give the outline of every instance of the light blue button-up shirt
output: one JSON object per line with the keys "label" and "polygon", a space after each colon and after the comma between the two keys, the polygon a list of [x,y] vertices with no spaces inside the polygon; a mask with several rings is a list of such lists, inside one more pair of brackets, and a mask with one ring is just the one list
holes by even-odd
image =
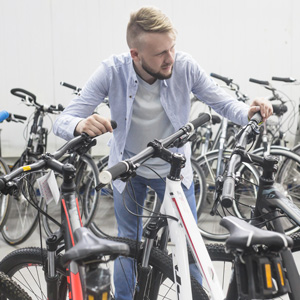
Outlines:
{"label": "light blue button-up shirt", "polygon": [[[75,128],[79,121],[87,117],[92,114],[97,106],[108,96],[110,105],[111,115],[111,119],[116,121],[118,125],[114,131],[111,139],[109,143],[110,148],[109,167],[122,160],[124,150],[127,136],[130,127],[132,112],[132,107],[138,87],[138,82],[136,73],[134,69],[130,53],[113,56],[107,60],[103,61],[96,71],[90,78],[82,90],[81,95],[74,98],[64,111],[57,119],[54,124],[54,133],[64,139],[69,140],[73,138]],[[249,106],[237,100],[215,84],[213,81],[190,55],[182,52],[176,52],[176,55],[171,78],[160,81],[160,100],[163,107],[174,128],[174,132],[184,125],[189,121],[189,116],[191,104],[190,99],[191,92],[199,99],[211,107],[218,113],[238,124],[245,125],[248,121],[248,114]],[[186,144],[183,148],[176,150],[180,153],[184,153],[187,159],[186,167],[182,170],[183,182],[188,188],[192,181],[192,171],[190,163],[190,147]],[[114,184],[117,189],[121,192],[126,184],[118,180]]]}

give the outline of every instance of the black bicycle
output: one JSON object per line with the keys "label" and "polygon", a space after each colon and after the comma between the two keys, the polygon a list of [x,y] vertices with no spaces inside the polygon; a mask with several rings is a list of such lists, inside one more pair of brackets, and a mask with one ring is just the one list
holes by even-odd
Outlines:
{"label": "black bicycle", "polygon": [[[267,155],[263,157],[250,153],[246,151],[247,144],[252,141],[259,132],[258,127],[252,125],[244,128],[240,133],[238,143],[231,156],[229,162],[225,175],[220,182],[219,194],[214,204],[214,214],[218,210],[226,210],[231,207],[234,202],[241,206],[243,199],[240,199],[235,196],[235,188],[237,184],[237,180],[236,171],[241,163],[253,164],[259,168],[261,174],[257,194],[256,202],[252,207],[252,212],[247,221],[259,228],[265,227],[268,230],[283,234],[285,233],[285,229],[284,224],[286,219],[296,226],[300,226],[300,211],[297,205],[293,203],[292,199],[288,198],[278,190],[275,180],[275,175],[278,165],[278,161],[277,157],[271,155]],[[250,267],[254,268],[252,272],[257,272],[258,276],[251,273],[246,274],[237,267],[235,257],[225,252],[224,246],[216,244],[208,246],[213,259],[221,262],[223,272],[224,262],[228,262],[235,265],[235,283],[229,284],[229,291],[233,284],[235,284],[240,293],[243,293],[245,299],[274,299],[284,294],[288,294],[290,299],[298,299],[300,288],[299,284],[300,279],[292,251],[300,251],[299,234],[290,235],[294,241],[294,246],[291,250],[286,243],[281,252],[273,257],[272,247],[263,248],[259,246],[251,247],[244,246],[239,253],[235,253],[241,257],[240,268],[244,269]],[[282,265],[281,274],[269,273],[270,288],[267,288],[266,277],[259,277],[260,267],[263,260],[266,261],[265,256],[269,259],[270,272],[276,272],[276,267],[274,270],[274,260]],[[249,280],[248,290],[247,291],[244,279]],[[227,242],[227,247],[232,248],[231,242]],[[248,259],[248,253],[252,253],[252,258]],[[258,296],[255,292],[261,291]],[[258,255],[253,255],[257,251]],[[242,279],[242,275],[247,276]],[[239,299],[233,297],[229,299]],[[280,279],[279,285],[277,279]]]}

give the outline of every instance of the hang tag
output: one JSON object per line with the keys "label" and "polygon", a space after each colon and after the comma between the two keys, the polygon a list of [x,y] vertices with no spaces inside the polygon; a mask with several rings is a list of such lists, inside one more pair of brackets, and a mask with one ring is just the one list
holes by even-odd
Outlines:
{"label": "hang tag", "polygon": [[37,179],[41,194],[44,198],[47,204],[54,200],[57,204],[58,203],[60,198],[60,194],[56,179],[53,170],[50,171],[50,172],[43,176]]}

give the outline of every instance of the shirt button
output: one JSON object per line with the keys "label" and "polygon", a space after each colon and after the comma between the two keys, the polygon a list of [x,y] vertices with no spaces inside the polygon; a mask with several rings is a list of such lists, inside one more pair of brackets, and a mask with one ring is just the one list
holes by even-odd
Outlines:
{"label": "shirt button", "polygon": [[132,98],[132,95],[130,95],[129,98]]}

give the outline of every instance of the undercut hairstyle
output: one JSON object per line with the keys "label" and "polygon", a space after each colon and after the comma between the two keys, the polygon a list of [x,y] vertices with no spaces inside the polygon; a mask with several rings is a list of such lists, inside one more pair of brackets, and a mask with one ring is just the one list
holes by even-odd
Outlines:
{"label": "undercut hairstyle", "polygon": [[148,32],[153,33],[170,33],[174,34],[174,39],[176,36],[176,31],[171,22],[169,18],[160,10],[154,7],[141,7],[138,11],[131,13],[129,22],[127,28],[127,43],[129,48],[133,48],[137,47],[141,37],[143,34]]}

